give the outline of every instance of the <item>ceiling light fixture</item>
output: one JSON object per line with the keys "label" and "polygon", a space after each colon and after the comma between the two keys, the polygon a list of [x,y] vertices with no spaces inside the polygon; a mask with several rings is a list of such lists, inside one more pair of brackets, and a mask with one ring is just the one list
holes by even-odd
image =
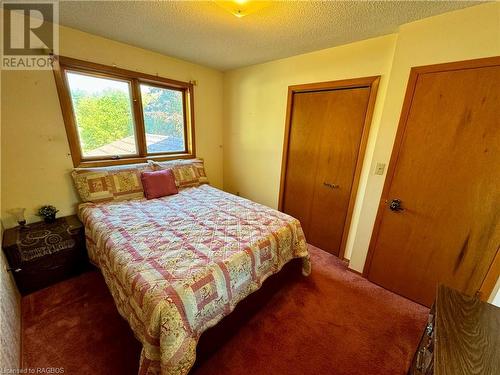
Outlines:
{"label": "ceiling light fixture", "polygon": [[244,0],[222,1],[214,0],[216,4],[237,17],[241,18],[255,12],[267,7],[271,5],[271,1],[258,1]]}

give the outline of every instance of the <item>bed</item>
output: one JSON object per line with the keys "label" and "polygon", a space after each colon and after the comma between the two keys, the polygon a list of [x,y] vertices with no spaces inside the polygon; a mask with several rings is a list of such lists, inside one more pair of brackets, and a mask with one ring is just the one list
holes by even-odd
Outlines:
{"label": "bed", "polygon": [[100,268],[120,314],[125,318],[143,347],[140,360],[139,374],[187,374],[195,361],[197,341],[203,332],[216,324],[234,309],[238,302],[259,288],[265,279],[277,272],[293,258],[302,258],[302,273],[307,276],[310,271],[310,263],[305,239],[299,222],[288,215],[239,197],[221,191],[207,184],[180,189],[178,194],[151,200],[141,199],[82,203],[79,207],[79,216],[85,227],[88,251],[91,261]]}

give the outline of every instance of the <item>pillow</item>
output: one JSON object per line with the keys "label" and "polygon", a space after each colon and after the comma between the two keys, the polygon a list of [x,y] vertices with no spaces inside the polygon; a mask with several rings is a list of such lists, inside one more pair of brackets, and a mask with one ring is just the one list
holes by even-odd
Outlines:
{"label": "pillow", "polygon": [[191,161],[193,165],[197,171],[199,176],[199,183],[202,184],[207,184],[209,183],[204,167],[204,160],[202,159],[195,159]]}
{"label": "pillow", "polygon": [[208,184],[208,179],[205,172],[203,159],[190,159],[186,160],[176,160],[163,162],[149,161],[150,165],[153,170],[172,169],[175,177],[177,186],[181,188],[196,186],[203,184]]}
{"label": "pillow", "polygon": [[76,188],[83,202],[95,202],[118,201],[131,199],[144,198],[143,187],[141,181],[141,171],[147,170],[151,171],[151,167],[145,163],[137,166],[124,166],[96,168],[78,168],[73,170],[72,175]]}
{"label": "pillow", "polygon": [[178,193],[178,189],[175,182],[175,178],[173,173],[171,169],[164,169],[166,170],[152,171],[145,171],[141,173],[141,179],[143,186],[145,195],[148,200],[165,196],[176,194]]}
{"label": "pillow", "polygon": [[171,168],[175,176],[175,180],[178,187],[181,188],[191,187],[195,187],[200,185],[199,180],[199,176],[197,171],[193,165],[177,165]]}

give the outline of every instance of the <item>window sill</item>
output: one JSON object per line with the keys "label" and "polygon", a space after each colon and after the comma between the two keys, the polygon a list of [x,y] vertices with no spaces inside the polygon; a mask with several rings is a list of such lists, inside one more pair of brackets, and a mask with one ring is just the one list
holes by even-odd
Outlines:
{"label": "window sill", "polygon": [[191,159],[197,156],[193,153],[179,153],[181,154],[157,155],[153,155],[142,157],[126,157],[118,159],[108,160],[83,160],[75,167],[80,168],[105,167],[108,166],[133,164],[146,163],[149,160],[160,161],[164,161],[180,159]]}

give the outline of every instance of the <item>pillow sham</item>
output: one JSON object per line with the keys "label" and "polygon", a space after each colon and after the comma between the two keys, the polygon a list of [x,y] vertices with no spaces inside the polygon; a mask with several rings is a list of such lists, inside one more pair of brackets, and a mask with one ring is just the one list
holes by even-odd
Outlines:
{"label": "pillow sham", "polygon": [[209,183],[208,178],[205,171],[204,164],[204,160],[202,159],[193,159],[192,162],[193,165],[197,171],[199,176],[199,183],[202,184],[207,184]]}
{"label": "pillow sham", "polygon": [[178,189],[175,182],[175,177],[173,171],[170,169],[164,169],[166,170],[152,171],[143,171],[141,174],[141,179],[144,190],[144,194],[147,199],[152,199],[170,195],[178,194]]}
{"label": "pillow sham", "polygon": [[179,188],[198,186],[201,184],[208,184],[209,182],[205,172],[203,159],[190,159],[186,160],[177,160],[161,162],[153,161],[148,161],[153,170],[172,169],[174,174],[177,186]]}
{"label": "pillow sham", "polygon": [[143,171],[152,170],[148,164],[140,164],[142,165],[130,166],[109,167],[95,168],[77,168],[73,170],[71,174],[80,197],[83,202],[94,202],[119,201],[132,199],[143,198],[144,194],[140,173]]}

